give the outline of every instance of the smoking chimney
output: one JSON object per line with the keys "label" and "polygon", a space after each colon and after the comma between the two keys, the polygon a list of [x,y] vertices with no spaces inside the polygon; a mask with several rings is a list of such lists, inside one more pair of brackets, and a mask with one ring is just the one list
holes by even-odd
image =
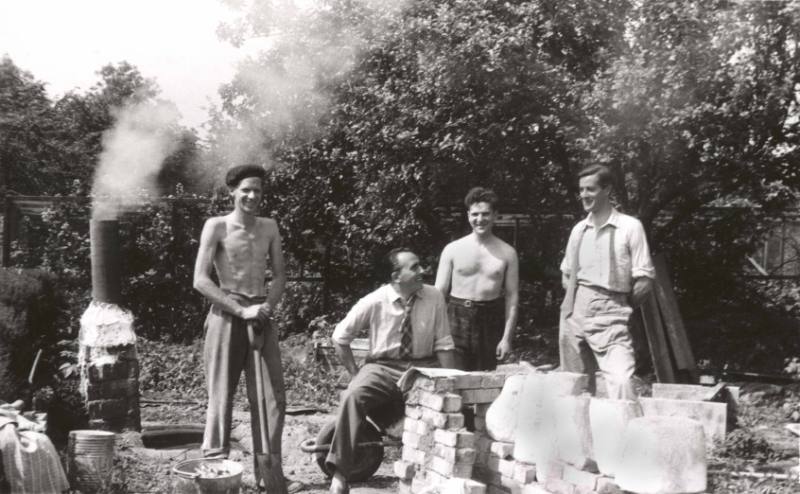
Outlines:
{"label": "smoking chimney", "polygon": [[118,305],[121,301],[121,270],[120,247],[118,227],[118,220],[114,219],[108,220],[91,219],[90,225],[92,296],[94,301]]}
{"label": "smoking chimney", "polygon": [[84,398],[89,418],[89,425],[93,428],[118,431],[127,430],[140,430],[139,391],[138,380],[139,372],[133,314],[121,307],[121,253],[119,235],[119,222],[115,219],[91,219],[90,224],[92,283],[92,301],[81,318],[81,326],[79,338],[79,366],[81,378],[81,392]]}

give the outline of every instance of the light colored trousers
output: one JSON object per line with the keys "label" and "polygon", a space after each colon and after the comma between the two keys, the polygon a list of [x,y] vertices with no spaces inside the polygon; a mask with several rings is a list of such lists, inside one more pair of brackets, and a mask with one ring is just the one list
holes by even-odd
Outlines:
{"label": "light colored trousers", "polygon": [[561,318],[559,332],[560,364],[563,371],[589,374],[591,391],[594,387],[595,372],[599,368],[605,380],[609,399],[635,399],[636,395],[631,380],[635,370],[635,356],[632,339],[628,327],[632,309],[628,301],[628,294],[579,285],[576,292],[572,314],[566,318]]}
{"label": "light colored trousers", "polygon": [[[202,450],[205,457],[227,457],[229,453],[233,399],[242,371],[245,371],[248,399],[250,407],[252,436],[254,451],[260,453],[265,451],[260,442],[258,408],[255,373],[256,365],[260,365],[263,371],[267,421],[267,436],[272,457],[281,458],[281,437],[284,425],[286,400],[277,331],[271,327],[264,328],[264,343],[261,349],[262,362],[255,362],[249,342],[245,321],[213,306],[206,320],[206,331],[204,347],[204,360],[209,399]],[[240,300],[241,304],[246,305],[259,302],[255,300]]]}

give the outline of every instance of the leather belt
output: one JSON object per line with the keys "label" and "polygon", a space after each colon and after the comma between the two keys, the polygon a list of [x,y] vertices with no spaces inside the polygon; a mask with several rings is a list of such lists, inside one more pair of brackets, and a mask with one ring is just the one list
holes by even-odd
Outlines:
{"label": "leather belt", "polygon": [[487,301],[479,301],[464,299],[450,296],[448,300],[449,302],[469,308],[474,307],[487,307],[494,306],[504,301],[504,298],[502,297]]}

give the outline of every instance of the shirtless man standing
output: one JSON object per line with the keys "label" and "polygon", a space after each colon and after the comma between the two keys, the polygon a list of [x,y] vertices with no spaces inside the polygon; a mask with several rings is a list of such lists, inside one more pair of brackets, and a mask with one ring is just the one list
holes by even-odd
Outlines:
{"label": "shirtless man standing", "polygon": [[[229,453],[233,397],[243,368],[246,375],[247,393],[250,406],[254,452],[265,452],[260,440],[257,393],[255,381],[255,366],[260,365],[263,373],[271,469],[281,472],[281,439],[285,415],[285,394],[277,332],[269,325],[272,310],[282,297],[286,280],[280,233],[275,220],[257,216],[261,202],[266,171],[259,166],[245,165],[229,169],[225,180],[234,202],[234,210],[229,215],[209,218],[203,228],[194,273],[194,286],[212,305],[205,322],[204,360],[209,400],[202,450],[206,458],[226,458]],[[256,332],[256,341],[261,344],[262,362],[254,362],[247,331],[247,323],[252,323]],[[273,274],[268,293],[265,284],[267,265]],[[219,286],[211,278],[212,268],[216,271]],[[257,476],[261,473],[256,465]]]}
{"label": "shirtless man standing", "polygon": [[448,244],[444,249],[440,258],[435,285],[448,298],[448,314],[455,346],[455,363],[457,368],[464,370],[491,370],[496,368],[497,361],[505,359],[512,349],[513,332],[516,325],[518,301],[518,258],[515,249],[494,235],[492,230],[496,217],[497,194],[488,189],[477,187],[470,190],[465,199],[469,224],[472,228],[472,233]]}

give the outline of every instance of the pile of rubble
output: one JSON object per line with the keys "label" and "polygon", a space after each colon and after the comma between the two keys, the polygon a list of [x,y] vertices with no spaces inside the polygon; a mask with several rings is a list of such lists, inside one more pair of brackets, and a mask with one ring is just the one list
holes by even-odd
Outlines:
{"label": "pile of rubble", "polygon": [[683,493],[704,492],[706,488],[706,454],[715,439],[725,436],[729,409],[735,402],[736,390],[684,385],[655,385],[652,397],[631,401],[596,398],[584,393],[587,376],[560,372],[541,373],[525,367],[511,366],[492,372],[454,373],[450,375],[420,373],[409,383],[405,413],[402,458],[393,464],[401,493],[480,494],[579,494],[632,492],[637,493]]}

